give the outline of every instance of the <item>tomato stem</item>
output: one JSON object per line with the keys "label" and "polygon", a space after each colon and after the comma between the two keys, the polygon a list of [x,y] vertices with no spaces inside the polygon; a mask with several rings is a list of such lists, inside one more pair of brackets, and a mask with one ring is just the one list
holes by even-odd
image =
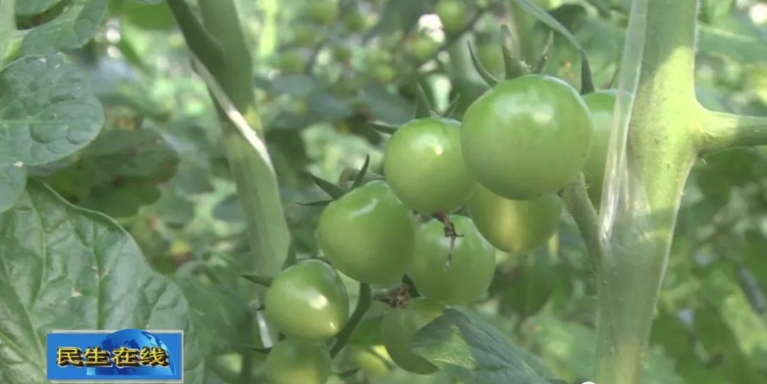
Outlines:
{"label": "tomato stem", "polygon": [[434,216],[443,223],[444,227],[444,236],[450,239],[450,245],[445,265],[443,270],[448,270],[451,268],[453,253],[454,248],[456,239],[464,236],[461,234],[457,234],[454,223],[450,220],[448,215],[444,211],[438,210]]}
{"label": "tomato stem", "polygon": [[331,348],[330,353],[331,357],[334,357],[343,350],[359,324],[363,319],[370,307],[373,299],[372,290],[370,284],[364,283],[360,283],[359,288],[359,298],[355,309],[350,318],[346,324],[336,337],[336,341]]}

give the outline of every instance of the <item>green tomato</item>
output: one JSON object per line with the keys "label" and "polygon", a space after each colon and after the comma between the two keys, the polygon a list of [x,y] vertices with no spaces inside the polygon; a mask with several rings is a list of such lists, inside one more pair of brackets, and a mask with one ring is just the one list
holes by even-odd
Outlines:
{"label": "green tomato", "polygon": [[347,62],[351,59],[352,55],[351,51],[348,47],[338,44],[333,46],[332,50],[333,58],[340,62]]}
{"label": "green tomato", "polygon": [[321,341],[335,336],[347,322],[349,314],[349,301],[346,288],[338,275],[329,264],[319,260],[310,259],[298,263],[282,271],[273,281],[267,293],[264,304],[267,318],[283,333],[291,337],[314,341]]}
{"label": "green tomato", "polygon": [[509,200],[494,194],[486,188],[479,186],[469,201],[467,206],[475,225],[481,234],[495,247],[503,251],[514,254],[523,253],[534,249],[546,243],[557,231],[563,208],[562,200],[555,194],[548,194],[532,200]]}
{"label": "green tomato", "polygon": [[294,29],[294,41],[297,46],[304,47],[308,47],[313,45],[318,42],[318,35],[315,28],[310,27],[306,25],[301,25]]}
{"label": "green tomato", "polygon": [[303,71],[305,64],[304,58],[300,51],[295,50],[291,50],[281,54],[278,59],[278,66],[281,71],[288,73],[299,73]]}
{"label": "green tomato", "polygon": [[373,73],[374,77],[378,82],[382,84],[386,84],[391,82],[395,79],[397,74],[395,69],[393,66],[385,64],[376,65],[373,69]]}
{"label": "green tomato", "polygon": [[395,195],[387,183],[379,180],[370,182],[350,192],[328,205],[321,214],[318,231],[318,241],[321,249],[339,271],[356,280],[367,283],[392,283],[400,281],[413,256],[415,223],[413,216],[407,208]]}
{"label": "green tomato", "polygon": [[381,330],[383,343],[389,356],[399,367],[410,372],[418,374],[430,374],[436,372],[438,368],[423,358],[413,353],[410,347],[411,339],[417,331],[442,314],[445,307],[434,301],[424,298],[418,298],[410,301],[405,307],[389,310],[384,317]]}
{"label": "green tomato", "polygon": [[390,139],[386,147],[384,162],[384,172],[388,181],[398,198],[410,208],[428,214],[432,214],[438,211],[449,212],[465,204],[476,187],[476,183],[468,173],[461,149],[460,134],[461,124],[454,120],[434,117],[410,121],[398,129]]}
{"label": "green tomato", "polygon": [[325,384],[331,375],[331,357],[325,345],[321,343],[304,342],[288,338],[277,343],[270,351],[265,362],[265,373],[270,384]]}
{"label": "green tomato", "polygon": [[494,276],[495,264],[495,249],[479,232],[470,218],[456,215],[450,217],[458,235],[463,235],[456,238],[452,250],[451,266],[446,270],[446,261],[451,252],[450,239],[444,235],[444,224],[440,221],[434,220],[421,224],[416,233],[416,244],[413,262],[408,272],[419,292],[430,299],[445,305],[457,305],[468,304],[480,298],[487,290]]}
{"label": "green tomato", "polygon": [[365,30],[367,25],[365,17],[362,15],[358,9],[354,9],[346,14],[344,18],[344,22],[345,26],[348,31],[356,33],[361,32]]}
{"label": "green tomato", "polygon": [[409,47],[411,56],[418,62],[424,62],[432,58],[439,48],[439,44],[435,40],[428,36],[421,34],[419,34],[412,39]]}
{"label": "green tomato", "polygon": [[510,199],[529,199],[559,191],[571,183],[581,171],[588,157],[591,146],[592,128],[588,109],[580,95],[568,84],[558,79],[542,75],[527,75],[515,79],[502,82],[476,100],[469,108],[464,116],[462,134],[462,147],[469,171],[479,183],[498,195]]}
{"label": "green tomato", "polygon": [[463,2],[456,0],[446,0],[441,2],[437,5],[436,12],[443,26],[443,30],[449,35],[455,34],[461,31],[466,26],[467,18],[467,11]]}
{"label": "green tomato", "polygon": [[333,23],[338,18],[339,12],[338,6],[335,0],[312,0],[309,4],[308,9],[309,17],[314,21],[318,23],[327,25]]}
{"label": "green tomato", "polygon": [[598,206],[601,200],[609,142],[611,128],[617,96],[615,91],[609,90],[589,94],[583,97],[590,111],[594,132],[592,149],[589,157],[583,169],[584,176],[588,187],[588,194],[593,203]]}

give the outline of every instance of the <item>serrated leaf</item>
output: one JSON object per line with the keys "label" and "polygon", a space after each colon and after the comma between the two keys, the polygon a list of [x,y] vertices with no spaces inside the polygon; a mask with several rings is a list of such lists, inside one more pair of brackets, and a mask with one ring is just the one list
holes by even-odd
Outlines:
{"label": "serrated leaf", "polygon": [[543,384],[550,383],[526,363],[522,353],[514,347],[506,336],[494,327],[477,317],[456,309],[449,308],[439,317],[418,331],[413,338],[411,345],[415,353],[423,357],[457,379],[467,383],[480,384],[514,383],[519,384]]}
{"label": "serrated leaf", "polygon": [[28,16],[40,14],[52,8],[56,5],[60,3],[65,0],[25,0],[21,1],[17,1],[15,7],[15,11],[16,15],[23,16]]}
{"label": "serrated leaf", "polygon": [[12,164],[9,164],[0,168],[0,214],[14,205],[23,192],[26,185],[27,174],[26,169]]}
{"label": "serrated leaf", "polygon": [[73,0],[73,4],[60,15],[51,21],[33,29],[27,34],[22,42],[21,55],[47,54],[56,52],[65,49],[81,47],[92,37],[100,26],[106,13],[107,5],[107,0]]}
{"label": "serrated leaf", "polygon": [[214,357],[222,353],[230,352],[238,348],[243,339],[240,332],[245,326],[249,318],[247,302],[240,294],[224,286],[216,285],[207,285],[195,279],[176,279],[189,304],[191,317],[196,327],[201,350],[208,356]]}
{"label": "serrated leaf", "polygon": [[[178,154],[158,130],[150,128],[132,130],[112,129],[104,131],[86,148],[80,152],[80,160],[66,169],[56,172],[48,182],[52,187],[67,198],[81,206],[102,212],[114,217],[124,217],[136,214],[141,206],[153,203],[159,199],[161,195],[158,184],[168,181],[174,174],[179,161]],[[73,179],[75,185],[85,187],[81,190],[72,190]]]}
{"label": "serrated leaf", "polygon": [[96,137],[104,122],[104,114],[101,105],[90,92],[90,86],[83,72],[73,65],[65,63],[58,54],[47,56],[28,56],[14,62],[0,72],[0,166],[21,162],[26,166],[41,165],[63,158],[84,147]]}
{"label": "serrated leaf", "polygon": [[204,367],[195,328],[190,317],[188,305],[180,290],[174,283],[151,269],[133,239],[111,219],[101,214],[71,206],[45,186],[30,180],[25,191],[14,208],[0,215],[0,329],[0,359],[14,364],[0,364],[0,382],[7,384],[47,383],[45,371],[46,352],[44,348],[46,331],[57,329],[100,329],[105,330],[129,328],[152,329],[181,329],[185,331],[185,378],[189,383],[202,384]]}

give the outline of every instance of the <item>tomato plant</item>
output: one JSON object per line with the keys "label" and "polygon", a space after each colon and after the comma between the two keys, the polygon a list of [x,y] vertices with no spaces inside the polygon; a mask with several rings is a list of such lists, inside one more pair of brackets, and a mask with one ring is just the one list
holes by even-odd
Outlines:
{"label": "tomato plant", "polygon": [[270,352],[265,362],[266,377],[271,384],[292,384],[296,383],[317,384],[325,384],[331,375],[331,358],[323,344],[302,342],[290,339],[286,339],[276,344]]}
{"label": "tomato plant", "polygon": [[430,299],[445,305],[467,304],[477,300],[483,296],[489,287],[495,271],[495,249],[477,230],[470,218],[459,216],[450,216],[450,222],[452,222],[459,237],[452,239],[444,235],[444,225],[441,221],[433,220],[423,224],[417,229],[414,258],[409,272],[418,291]]}
{"label": "tomato plant", "polygon": [[384,162],[384,169],[389,185],[400,200],[409,207],[423,213],[432,214],[438,211],[449,212],[463,205],[471,195],[476,185],[466,169],[461,149],[460,136],[460,122],[442,118],[427,118],[412,121],[400,127],[387,143]]}
{"label": "tomato plant", "polygon": [[384,181],[373,181],[345,195],[325,208],[320,219],[317,236],[320,248],[338,270],[355,279],[369,283],[390,283],[398,281],[402,276],[412,257],[414,245],[414,231],[415,223],[411,214]]}
{"label": "tomato plant", "polygon": [[299,383],[356,384],[429,384],[462,383],[758,384],[766,382],[767,327],[763,314],[767,295],[765,182],[767,131],[767,7],[759,0],[479,0],[259,0],[0,0],[0,338],[1,384],[55,383],[57,372],[112,382],[105,369],[50,364],[51,330],[139,329],[183,331],[183,353],[157,333],[157,346],[172,349],[169,366],[154,371],[180,373],[187,384]]}
{"label": "tomato plant", "polygon": [[[587,159],[591,146],[592,128],[586,104],[573,88],[559,79],[538,75],[530,75],[501,83],[475,101],[466,112],[461,133],[462,147],[469,171],[479,183],[497,194],[510,199],[529,199],[549,193],[555,193],[569,184],[581,170]],[[504,172],[497,171],[503,166]]]}
{"label": "tomato plant", "polygon": [[[318,260],[306,260],[290,267],[285,270],[276,277],[270,287],[265,299],[266,315],[283,333],[292,337],[310,340],[320,340],[327,339],[337,334],[346,323],[349,313],[349,299],[344,285],[334,270],[327,264]],[[311,318],[311,322],[306,321]]]}

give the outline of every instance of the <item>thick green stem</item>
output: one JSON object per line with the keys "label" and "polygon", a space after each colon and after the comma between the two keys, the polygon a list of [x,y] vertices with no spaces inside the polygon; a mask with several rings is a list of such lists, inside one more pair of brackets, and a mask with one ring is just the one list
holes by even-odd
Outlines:
{"label": "thick green stem", "polygon": [[[699,125],[699,106],[694,95],[694,51],[697,0],[647,0],[645,41],[638,86],[631,115],[626,152],[626,175],[620,192],[620,203],[610,232],[602,234],[605,253],[600,270],[599,283],[597,359],[595,363],[595,382],[602,384],[638,384],[642,370],[652,321],[667,260],[683,188],[696,155],[693,136],[694,128]],[[632,11],[632,18],[643,16]]]}
{"label": "thick green stem", "polygon": [[745,116],[719,112],[707,111],[704,112],[704,119],[699,133],[698,148],[704,154],[721,150],[739,147],[759,145],[767,145],[767,117],[763,116]]}

